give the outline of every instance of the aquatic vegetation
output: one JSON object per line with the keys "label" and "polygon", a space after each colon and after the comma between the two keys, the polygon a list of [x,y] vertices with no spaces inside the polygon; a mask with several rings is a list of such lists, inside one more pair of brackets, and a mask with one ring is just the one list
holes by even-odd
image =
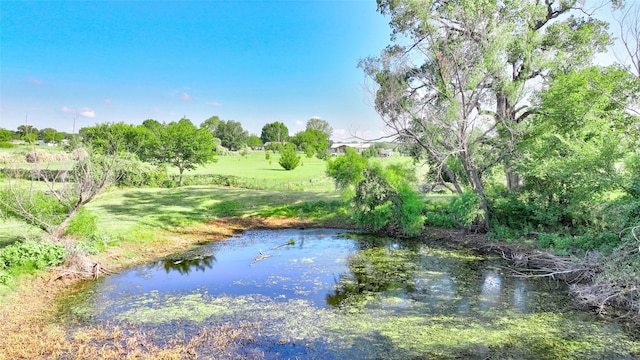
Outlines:
{"label": "aquatic vegetation", "polygon": [[[197,271],[168,268],[162,261],[108,278],[86,293],[85,300],[72,304],[73,311],[86,320],[99,323],[114,321],[157,334],[179,334],[186,339],[197,337],[201,329],[250,324],[251,340],[237,344],[233,351],[238,356],[260,353],[263,358],[321,358],[325,359],[360,358],[398,359],[417,358],[466,358],[571,359],[634,358],[640,355],[640,340],[614,323],[605,322],[571,308],[565,292],[554,283],[510,278],[501,273],[498,259],[487,259],[471,252],[445,251],[415,242],[403,242],[393,239],[346,234],[338,230],[316,229],[312,230],[251,231],[225,242],[204,246],[197,252],[173,256],[168,262],[198,260]],[[259,249],[269,249],[270,258],[248,266]],[[198,254],[213,254],[216,258],[204,267]],[[295,244],[279,247],[294,238]]]}

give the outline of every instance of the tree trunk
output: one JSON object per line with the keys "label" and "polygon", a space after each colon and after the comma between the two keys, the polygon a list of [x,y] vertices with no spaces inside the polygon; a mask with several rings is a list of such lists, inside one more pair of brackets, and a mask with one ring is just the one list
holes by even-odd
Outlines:
{"label": "tree trunk", "polygon": [[472,163],[468,157],[468,154],[463,154],[462,160],[465,171],[469,180],[471,186],[474,193],[479,196],[481,201],[480,205],[483,215],[483,223],[477,225],[481,225],[481,230],[487,231],[490,230],[488,202],[482,181],[481,176],[477,169],[472,164]]}
{"label": "tree trunk", "polygon": [[183,184],[183,173],[184,169],[185,168],[179,167],[179,186],[182,186]]}
{"label": "tree trunk", "polygon": [[61,238],[63,234],[65,229],[69,223],[70,221],[77,212],[81,206],[81,204],[78,204],[72,208],[67,214],[64,220],[57,226],[51,232],[51,239],[55,241],[57,241]]}
{"label": "tree trunk", "polygon": [[[516,124],[515,114],[513,111],[506,94],[499,92],[496,95],[496,112],[497,120],[509,124]],[[511,166],[509,157],[504,158],[504,165],[507,190],[513,191],[523,185],[523,179],[522,174],[519,174],[511,170]]]}
{"label": "tree trunk", "polygon": [[523,177],[522,174],[520,174],[508,170],[506,171],[507,190],[508,188],[511,192],[512,191],[524,185]]}

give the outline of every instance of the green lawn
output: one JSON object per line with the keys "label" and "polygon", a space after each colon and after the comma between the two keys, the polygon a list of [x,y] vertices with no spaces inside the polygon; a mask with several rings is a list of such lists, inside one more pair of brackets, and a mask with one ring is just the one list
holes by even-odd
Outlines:
{"label": "green lawn", "polygon": [[338,193],[321,193],[288,191],[284,192],[204,186],[187,186],[179,188],[161,189],[156,188],[138,189],[118,189],[101,195],[94,201],[86,206],[87,210],[98,217],[98,228],[101,233],[108,234],[110,238],[134,242],[137,237],[151,236],[160,229],[173,230],[194,224],[228,216],[242,216],[273,215],[276,209],[293,208],[302,203],[323,201],[328,202],[341,199]]}
{"label": "green lawn", "polygon": [[[225,216],[259,215],[263,216],[294,215],[302,210],[297,207],[306,202],[322,201],[329,202],[340,199],[339,195],[334,189],[333,182],[325,174],[327,161],[301,156],[302,165],[291,171],[283,170],[278,163],[279,155],[271,153],[270,160],[265,159],[265,151],[254,151],[247,156],[233,155],[218,157],[218,161],[185,173],[187,175],[233,175],[243,179],[242,184],[248,187],[268,190],[254,190],[242,188],[228,188],[205,185],[174,188],[144,188],[122,189],[113,188],[102,194],[85,208],[98,217],[99,232],[110,237],[132,242],[137,237],[147,237],[154,236],[158,229],[173,229]],[[22,238],[43,235],[40,230],[17,220],[0,219],[0,247]],[[395,157],[387,159],[375,159],[384,163],[411,162],[409,158]],[[31,182],[23,181],[13,181],[14,186],[28,187]],[[35,182],[36,189],[47,191],[43,183]],[[7,180],[0,179],[0,185],[4,189],[7,185]],[[170,174],[177,174],[177,169],[169,168]]]}

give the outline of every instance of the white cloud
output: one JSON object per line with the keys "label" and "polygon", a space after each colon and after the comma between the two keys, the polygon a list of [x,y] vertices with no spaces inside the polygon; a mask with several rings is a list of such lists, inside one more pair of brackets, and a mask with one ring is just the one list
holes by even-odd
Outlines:
{"label": "white cloud", "polygon": [[83,117],[90,118],[95,118],[96,116],[96,114],[94,110],[87,108],[82,108],[84,109],[79,109],[78,114],[79,115]]}
{"label": "white cloud", "polygon": [[82,117],[89,118],[94,118],[97,116],[96,115],[95,111],[87,107],[75,109],[73,109],[65,106],[60,109],[60,112],[68,114],[75,114]]}
{"label": "white cloud", "polygon": [[206,102],[206,104],[212,106],[219,107],[223,106],[223,104],[218,102],[212,101],[208,102]]}
{"label": "white cloud", "polygon": [[304,124],[306,123],[301,120],[296,120],[295,125],[297,126],[301,126],[306,125]]}
{"label": "white cloud", "polygon": [[193,97],[189,94],[185,92],[183,92],[180,97],[183,101],[188,102],[192,101],[193,99]]}
{"label": "white cloud", "polygon": [[104,104],[110,104],[112,103],[112,99],[110,98],[104,98],[103,101]]}

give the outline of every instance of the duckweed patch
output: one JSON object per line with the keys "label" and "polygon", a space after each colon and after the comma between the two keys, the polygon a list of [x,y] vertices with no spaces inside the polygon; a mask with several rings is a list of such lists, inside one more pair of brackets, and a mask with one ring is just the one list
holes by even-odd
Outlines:
{"label": "duckweed patch", "polygon": [[[574,310],[565,292],[555,282],[515,279],[500,273],[499,260],[486,258],[467,252],[451,252],[433,248],[417,242],[405,242],[394,239],[345,234],[341,230],[315,229],[309,230],[251,231],[222,243],[209,245],[113,276],[78,294],[72,308],[87,321],[129,323],[147,331],[169,337],[177,333],[186,339],[197,336],[200,329],[251,323],[251,340],[237,345],[230,356],[259,358],[386,359],[430,358],[445,359],[505,359],[633,359],[640,356],[639,335],[626,332],[618,324],[602,321],[589,314]],[[180,265],[194,261],[191,271],[166,265],[168,261]],[[260,251],[271,256],[251,265],[251,262]],[[277,247],[295,238],[295,244]]]}

